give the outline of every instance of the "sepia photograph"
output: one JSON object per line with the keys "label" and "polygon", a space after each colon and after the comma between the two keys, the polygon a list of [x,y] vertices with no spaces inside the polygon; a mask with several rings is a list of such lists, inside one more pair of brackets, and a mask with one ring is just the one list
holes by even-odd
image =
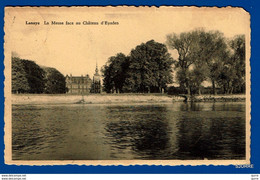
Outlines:
{"label": "sepia photograph", "polygon": [[4,74],[5,118],[5,163],[20,165],[56,165],[60,164],[97,165],[211,165],[250,164],[250,51],[250,14],[241,8],[229,7],[182,7],[166,6],[158,7],[109,6],[105,7],[5,7],[4,43],[5,67]]}

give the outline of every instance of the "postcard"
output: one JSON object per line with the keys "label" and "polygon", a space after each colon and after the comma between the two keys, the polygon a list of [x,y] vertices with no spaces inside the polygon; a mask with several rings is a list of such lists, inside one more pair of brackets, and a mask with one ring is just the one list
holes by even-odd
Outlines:
{"label": "postcard", "polygon": [[113,6],[101,7],[5,7],[4,41],[5,113],[5,163],[19,165],[64,165],[68,164],[87,165],[231,165],[250,164],[250,111],[251,105],[250,92],[250,14],[243,9],[236,7],[177,7],[171,6],[153,7]]}

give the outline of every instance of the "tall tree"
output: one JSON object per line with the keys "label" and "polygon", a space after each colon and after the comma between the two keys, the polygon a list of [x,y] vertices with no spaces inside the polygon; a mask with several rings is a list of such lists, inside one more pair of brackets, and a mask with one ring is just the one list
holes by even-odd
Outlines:
{"label": "tall tree", "polygon": [[26,77],[26,73],[22,62],[19,58],[15,57],[12,57],[12,92],[15,93],[25,93],[29,92],[30,87],[28,81]]}
{"label": "tall tree", "polygon": [[23,58],[22,63],[23,65],[26,73],[26,77],[28,81],[30,88],[28,93],[42,93],[44,92],[45,84],[45,73],[43,69],[34,62],[29,60],[24,60]]}
{"label": "tall tree", "polygon": [[108,93],[116,91],[116,93],[120,93],[123,92],[123,86],[125,82],[126,77],[129,66],[129,57],[125,56],[123,53],[119,53],[115,56],[110,57],[108,61],[104,67],[102,69],[103,77],[104,77],[103,81],[103,85],[106,92]]}
{"label": "tall tree", "polygon": [[113,81],[111,77],[112,72],[110,67],[108,63],[106,63],[101,69],[102,74],[103,78],[103,91],[105,91],[107,93],[112,93],[112,91],[114,87]]}
{"label": "tall tree", "polygon": [[218,85],[222,88],[222,92],[225,94],[227,94],[232,93],[233,89],[233,87],[232,83],[234,79],[236,72],[236,71],[232,66],[231,64],[226,64],[226,63],[222,66],[220,66],[221,68],[217,81]]}
{"label": "tall tree", "polygon": [[207,77],[206,74],[208,74],[208,69],[206,65],[202,63],[196,63],[191,73],[192,78],[190,78],[193,85],[193,89],[195,89],[195,91],[198,91],[198,94],[201,95],[201,86],[203,85],[201,85],[206,79],[207,81]]}
{"label": "tall tree", "polygon": [[218,31],[209,31],[211,32],[200,31],[199,33],[199,37],[198,50],[196,53],[197,57],[197,61],[201,62],[205,62],[208,68],[208,76],[212,83],[212,93],[216,95],[216,84],[219,76],[221,64],[227,58],[228,58],[227,44],[223,34]]}
{"label": "tall tree", "polygon": [[42,67],[45,72],[45,84],[44,93],[51,94],[57,94],[66,93],[66,84],[65,77],[58,71],[54,68],[44,67]]}
{"label": "tall tree", "polygon": [[126,79],[125,88],[130,89],[134,92],[143,92],[141,93],[150,92],[160,92],[167,87],[167,84],[172,83],[172,68],[173,60],[168,52],[167,48],[164,44],[156,42],[153,39],[149,41],[141,44],[131,51],[129,61],[129,67],[128,76]]}
{"label": "tall tree", "polygon": [[233,81],[233,85],[237,92],[241,93],[245,92],[245,76],[246,72],[245,55],[245,35],[236,35],[232,41],[231,39],[230,46],[233,50],[232,59],[233,68],[236,69],[236,75]]}
{"label": "tall tree", "polygon": [[166,43],[170,49],[177,50],[179,56],[177,60],[174,61],[174,64],[177,71],[177,79],[180,84],[180,86],[183,90],[183,88],[187,89],[188,94],[191,94],[191,84],[192,84],[189,78],[190,76],[190,70],[191,65],[195,62],[195,58],[194,57],[195,53],[194,50],[197,44],[197,33],[193,32],[184,32],[178,35],[174,33],[167,35],[167,39]]}
{"label": "tall tree", "polygon": [[21,59],[16,57],[12,57],[12,92],[15,93],[46,93],[50,94],[65,93],[66,91],[66,86],[65,77],[58,71],[54,68],[45,67],[41,67],[34,62],[30,60]]}
{"label": "tall tree", "polygon": [[245,36],[243,35],[236,35],[230,42],[229,40],[230,52],[225,58],[222,58],[223,62],[222,60],[223,65],[218,67],[222,67],[222,68],[219,75],[218,83],[220,87],[222,87],[224,93],[227,94],[232,94],[233,92],[238,93],[244,93],[245,91]]}
{"label": "tall tree", "polygon": [[178,60],[175,61],[175,66],[179,73],[177,77],[181,87],[185,86],[189,95],[192,86],[196,86],[200,92],[200,87],[202,82],[208,78],[211,80],[212,84],[213,93],[215,94],[216,82],[219,75],[219,66],[222,58],[226,58],[227,51],[227,45],[224,38],[223,34],[217,31],[205,32],[202,28],[194,31],[181,33],[180,35],[173,34],[167,35],[167,42],[168,46],[172,49],[176,49],[179,55]]}

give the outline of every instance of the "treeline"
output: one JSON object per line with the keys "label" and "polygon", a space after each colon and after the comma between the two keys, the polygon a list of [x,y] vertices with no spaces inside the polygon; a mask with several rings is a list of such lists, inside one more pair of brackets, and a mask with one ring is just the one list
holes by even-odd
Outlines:
{"label": "treeline", "polygon": [[[219,93],[224,94],[241,93],[245,93],[245,35],[238,35],[231,39],[227,39],[220,31],[205,31],[201,28],[193,31],[177,34],[173,33],[166,36],[166,45],[152,40],[137,46],[127,56],[122,53],[119,53],[109,58],[108,61],[102,69],[103,75],[103,82],[104,90],[108,93],[123,93],[127,92],[140,93],[169,91],[168,92],[174,91],[175,94],[201,94],[201,92],[214,94]],[[169,53],[167,47],[172,50],[178,52],[178,59],[173,59]],[[179,85],[178,87],[166,87],[174,81],[172,74],[176,74],[174,78]],[[211,85],[211,89],[203,86],[204,81]]]}
{"label": "treeline", "polygon": [[12,93],[36,93],[38,94],[43,93],[52,94],[65,93],[66,91],[66,86],[65,77],[58,71],[54,68],[45,67],[41,67],[34,62],[30,60],[21,59],[16,57],[12,57]]}
{"label": "treeline", "polygon": [[218,31],[211,31],[207,32],[202,29],[198,30],[176,34],[175,33],[167,35],[167,45],[169,48],[177,51],[179,56],[174,62],[176,73],[176,79],[180,86],[180,90],[189,94],[201,94],[202,83],[205,81],[210,81],[212,85],[212,94],[216,94],[218,88],[218,93],[226,94],[239,93],[245,93],[245,35],[237,35],[231,40],[224,37],[222,33]]}
{"label": "treeline", "polygon": [[167,84],[172,83],[173,78],[172,75],[172,66],[174,62],[168,51],[166,45],[151,40],[145,43],[139,45],[132,49],[129,55],[127,56],[122,53],[118,53],[118,54],[109,58],[107,63],[103,66],[102,70],[103,76],[103,83],[104,91],[108,93],[123,93],[130,92],[139,93],[160,92],[164,91],[167,86]]}

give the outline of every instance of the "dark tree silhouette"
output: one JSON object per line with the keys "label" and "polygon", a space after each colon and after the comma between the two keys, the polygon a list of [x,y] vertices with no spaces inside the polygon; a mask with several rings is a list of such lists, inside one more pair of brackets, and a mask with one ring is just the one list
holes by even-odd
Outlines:
{"label": "dark tree silhouette", "polygon": [[12,93],[39,93],[37,94],[43,93],[54,94],[61,93],[65,93],[66,91],[65,77],[58,71],[56,69],[47,67],[41,67],[34,62],[30,60],[21,59],[16,57],[12,57]]}
{"label": "dark tree silhouette", "polygon": [[129,61],[129,69],[125,84],[125,89],[132,92],[140,92],[144,93],[151,92],[160,92],[167,87],[167,84],[172,83],[172,68],[173,60],[168,52],[167,48],[164,44],[156,42],[153,39],[149,41],[141,44],[131,51]]}
{"label": "dark tree silhouette", "polygon": [[129,66],[129,57],[125,56],[123,53],[119,53],[115,56],[110,57],[108,61],[104,67],[102,68],[103,78],[104,76],[103,82],[104,90],[108,93],[114,93],[114,90],[117,94],[118,93],[124,92],[123,89]]}
{"label": "dark tree silhouette", "polygon": [[55,68],[43,67],[43,69],[45,72],[45,86],[44,93],[51,94],[57,94],[66,93],[66,86],[65,77],[58,71]]}
{"label": "dark tree silhouette", "polygon": [[43,69],[34,62],[30,60],[26,60],[22,59],[22,63],[24,67],[26,73],[26,77],[28,81],[30,88],[28,93],[35,93],[39,94],[44,92],[45,84],[45,73]]}
{"label": "dark tree silhouette", "polygon": [[12,57],[12,93],[24,93],[29,92],[30,87],[27,79],[25,70],[22,62],[19,58],[15,57]]}

